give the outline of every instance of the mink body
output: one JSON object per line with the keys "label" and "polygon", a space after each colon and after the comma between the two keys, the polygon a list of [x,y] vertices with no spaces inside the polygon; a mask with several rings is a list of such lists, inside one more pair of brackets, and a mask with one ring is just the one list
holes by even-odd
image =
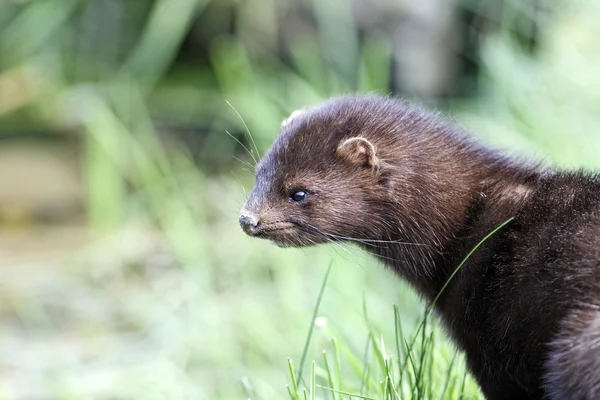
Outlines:
{"label": "mink body", "polygon": [[339,97],[293,114],[282,126],[280,135],[256,167],[256,184],[240,214],[240,225],[250,235],[271,240],[281,246],[305,246],[343,240],[355,241],[406,280],[426,299],[432,302],[461,261],[489,233],[510,218],[514,218],[481,245],[454,276],[434,307],[456,344],[466,352],[468,366],[487,399],[600,399],[600,177],[579,171],[557,171],[512,160],[487,147],[441,117],[392,99],[372,95]]}

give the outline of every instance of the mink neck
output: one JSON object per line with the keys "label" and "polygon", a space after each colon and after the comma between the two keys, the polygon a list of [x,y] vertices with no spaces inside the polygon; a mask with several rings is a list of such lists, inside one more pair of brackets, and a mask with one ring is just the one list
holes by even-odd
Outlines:
{"label": "mink neck", "polygon": [[[401,226],[401,233],[395,233],[379,228],[379,234],[373,235],[375,240],[395,242],[364,247],[408,281],[414,288],[430,302],[434,299],[463,259],[483,238],[501,224],[516,214],[527,202],[534,190],[540,172],[533,168],[517,164],[492,153],[478,152],[459,156],[459,164],[433,174],[436,179],[427,182],[428,187],[424,189],[422,181],[417,195],[427,193],[410,207],[411,219],[402,214],[391,216],[397,220],[387,226]],[[485,242],[482,247],[493,246],[493,241]],[[462,269],[478,267],[466,264]],[[402,198],[398,193],[394,198]],[[398,204],[389,204],[392,208]],[[440,168],[439,164],[431,166]]]}

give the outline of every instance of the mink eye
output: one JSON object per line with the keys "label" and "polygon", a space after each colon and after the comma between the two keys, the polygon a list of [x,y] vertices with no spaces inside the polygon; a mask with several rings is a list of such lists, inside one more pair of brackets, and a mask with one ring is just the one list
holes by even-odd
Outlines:
{"label": "mink eye", "polygon": [[297,190],[299,191],[295,191],[290,197],[290,200],[296,203],[299,203],[305,200],[308,194],[308,193],[302,190]]}

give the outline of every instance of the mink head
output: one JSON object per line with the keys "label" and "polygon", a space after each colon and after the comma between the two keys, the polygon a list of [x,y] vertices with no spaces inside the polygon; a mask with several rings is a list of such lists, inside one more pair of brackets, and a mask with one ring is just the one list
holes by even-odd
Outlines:
{"label": "mink head", "polygon": [[[393,100],[376,96],[336,97],[318,106],[301,110],[283,122],[278,138],[256,167],[256,183],[240,213],[240,224],[245,232],[251,236],[268,239],[280,246],[305,246],[334,241],[348,240],[360,242],[377,239],[401,239],[398,228],[403,224],[395,219],[409,217],[410,211],[420,212],[415,200],[421,197],[423,188],[414,189],[420,184],[421,173],[413,155],[415,151],[427,153],[427,148],[419,145],[423,136],[411,139],[410,129],[402,131],[406,127],[422,124],[423,116],[421,112]],[[426,123],[432,125],[431,117]]]}

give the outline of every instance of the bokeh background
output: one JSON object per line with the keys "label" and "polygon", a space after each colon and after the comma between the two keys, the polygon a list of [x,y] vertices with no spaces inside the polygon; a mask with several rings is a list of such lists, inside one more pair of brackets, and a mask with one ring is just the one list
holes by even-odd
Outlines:
{"label": "bokeh background", "polygon": [[[401,96],[443,112],[490,144],[563,167],[600,168],[600,3],[591,0],[0,0],[0,399],[288,399],[288,356],[298,367],[312,322],[319,291],[328,265],[333,265],[317,314],[317,323],[306,351],[305,377],[310,374],[310,360],[316,360],[317,384],[327,385],[321,350],[340,360],[336,388],[357,393],[364,381],[359,374],[371,361],[364,349],[374,331],[383,352],[393,353],[395,330],[393,303],[398,305],[403,326],[410,327],[422,316],[424,307],[409,288],[355,247],[335,246],[303,250],[283,249],[245,237],[237,226],[237,213],[253,183],[250,132],[261,155],[277,134],[280,121],[296,109],[339,93],[376,91]],[[440,371],[455,368],[447,380],[468,398],[478,397],[470,377],[463,384],[464,364],[439,332],[435,355]],[[404,398],[435,398],[444,384],[433,371],[425,390]],[[316,398],[332,398],[329,391],[317,389]],[[378,367],[374,364],[371,375],[379,383]],[[373,398],[389,398],[372,390]]]}

